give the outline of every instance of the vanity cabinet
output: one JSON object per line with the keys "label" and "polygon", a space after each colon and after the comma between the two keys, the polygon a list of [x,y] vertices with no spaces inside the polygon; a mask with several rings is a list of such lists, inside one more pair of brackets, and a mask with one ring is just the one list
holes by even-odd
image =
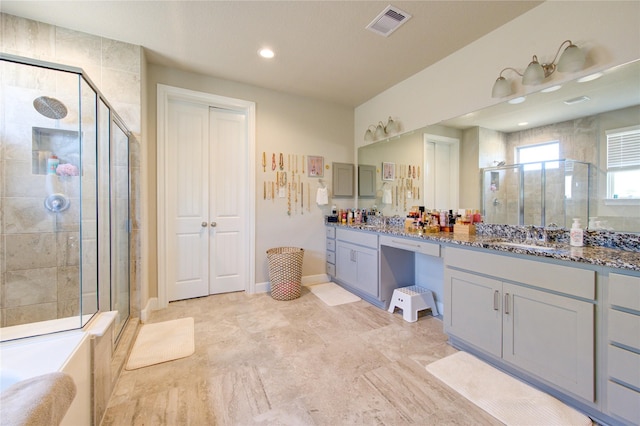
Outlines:
{"label": "vanity cabinet", "polygon": [[370,296],[377,299],[379,296],[378,273],[378,238],[377,234],[342,229],[336,229],[336,259],[335,267],[336,273],[335,278],[340,282],[363,294],[365,296]]}
{"label": "vanity cabinet", "polygon": [[611,416],[636,425],[640,424],[640,350],[640,277],[610,273],[609,278],[608,341],[607,355],[608,379],[607,383],[608,399],[608,409]]}
{"label": "vanity cabinet", "polygon": [[595,401],[595,272],[583,269],[457,248],[447,248],[445,256],[445,279],[444,288],[445,310],[445,331],[450,337],[568,392],[590,402]]}

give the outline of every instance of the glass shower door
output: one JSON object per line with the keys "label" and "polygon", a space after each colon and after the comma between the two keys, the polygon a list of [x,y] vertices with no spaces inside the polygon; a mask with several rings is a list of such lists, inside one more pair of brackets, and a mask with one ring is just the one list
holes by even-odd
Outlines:
{"label": "glass shower door", "polygon": [[127,132],[122,128],[116,120],[111,120],[111,177],[111,260],[111,309],[117,311],[115,326],[116,336],[119,336],[130,314],[130,271],[129,262],[130,242],[129,238],[131,226],[130,221],[129,195],[130,191],[129,176],[129,140]]}
{"label": "glass shower door", "polygon": [[0,341],[80,328],[98,311],[97,296],[96,163],[96,91],[82,79],[79,70],[57,69],[38,63],[23,63],[4,56],[0,62],[0,182],[0,262],[3,266],[0,276]]}

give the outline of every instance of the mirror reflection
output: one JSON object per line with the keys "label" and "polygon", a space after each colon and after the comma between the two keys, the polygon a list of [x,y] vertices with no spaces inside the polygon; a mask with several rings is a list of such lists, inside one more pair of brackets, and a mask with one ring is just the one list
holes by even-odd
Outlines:
{"label": "mirror reflection", "polygon": [[[362,208],[377,207],[386,215],[404,215],[415,205],[422,205],[429,209],[481,209],[485,223],[524,224],[570,226],[574,214],[591,228],[607,229],[622,232],[640,232],[640,147],[640,60],[594,74],[595,79],[584,78],[550,87],[521,99],[513,100],[395,137],[358,148],[358,164],[376,166],[375,198],[358,199],[358,206]],[[408,184],[406,175],[400,174],[392,181],[383,181],[381,167],[384,162],[420,167],[420,175]],[[392,192],[391,203],[383,203],[388,200],[388,189]],[[407,189],[417,186],[419,191]],[[499,188],[491,190],[497,182]]]}

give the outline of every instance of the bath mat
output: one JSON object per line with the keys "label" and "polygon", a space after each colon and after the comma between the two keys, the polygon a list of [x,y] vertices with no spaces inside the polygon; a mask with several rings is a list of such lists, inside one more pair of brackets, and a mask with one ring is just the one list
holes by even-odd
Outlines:
{"label": "bath mat", "polygon": [[593,422],[587,417],[553,397],[536,389],[497,369],[469,354],[461,351],[434,362],[426,366],[427,371],[432,374],[479,407],[507,425],[569,425],[576,426],[581,425],[590,426]]}
{"label": "bath mat", "polygon": [[195,351],[194,334],[194,321],[192,317],[156,323],[152,323],[143,325],[140,330],[135,342],[126,366],[126,370],[132,370],[152,365],[174,360],[192,355]]}
{"label": "bath mat", "polygon": [[332,282],[325,283],[309,286],[309,288],[313,294],[319,298],[326,304],[330,306],[335,306],[354,302],[362,300],[358,297]]}

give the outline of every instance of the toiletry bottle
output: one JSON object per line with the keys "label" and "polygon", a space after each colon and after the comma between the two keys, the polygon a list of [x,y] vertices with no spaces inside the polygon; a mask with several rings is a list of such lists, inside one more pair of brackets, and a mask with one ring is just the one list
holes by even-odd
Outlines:
{"label": "toiletry bottle", "polygon": [[57,156],[54,154],[47,160],[47,174],[51,174],[54,175],[56,174],[56,170],[59,164],[59,160]]}
{"label": "toiletry bottle", "polygon": [[576,247],[583,247],[583,231],[580,226],[580,222],[579,218],[574,218],[572,226],[570,230],[570,245]]}

